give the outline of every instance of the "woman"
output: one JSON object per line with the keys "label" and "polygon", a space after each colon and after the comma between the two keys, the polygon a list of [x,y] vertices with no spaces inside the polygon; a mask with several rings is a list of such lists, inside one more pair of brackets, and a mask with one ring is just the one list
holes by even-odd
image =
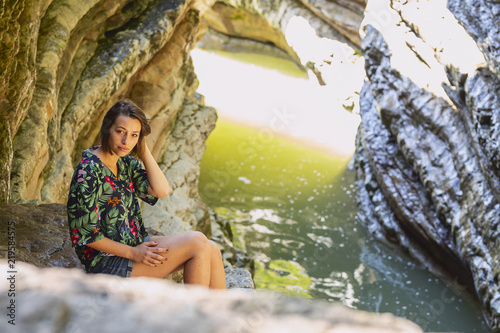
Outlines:
{"label": "woman", "polygon": [[[70,188],[67,206],[71,238],[77,255],[89,273],[103,273],[128,277],[144,276],[162,278],[171,273],[183,269],[184,273],[184,282],[219,289],[226,289],[224,269],[220,252],[216,245],[199,232],[188,232],[180,235],[168,236],[148,236],[144,227],[138,201],[138,197],[151,205],[170,193],[169,185],[163,173],[154,159],[145,141],[145,136],[150,135],[151,129],[145,114],[139,107],[129,100],[124,100],[115,104],[104,117],[101,129],[101,145],[83,151],[83,156],[74,173]],[[144,168],[138,160],[131,156],[136,156],[143,162]]]}

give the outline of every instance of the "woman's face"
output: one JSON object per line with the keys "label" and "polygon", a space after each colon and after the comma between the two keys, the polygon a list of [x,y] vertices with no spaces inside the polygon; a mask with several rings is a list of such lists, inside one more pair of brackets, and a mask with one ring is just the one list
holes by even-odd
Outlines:
{"label": "woman's face", "polygon": [[109,138],[110,142],[110,146],[112,153],[121,157],[126,155],[131,152],[138,142],[140,136],[141,128],[141,124],[139,120],[123,115],[119,115],[113,124],[110,129],[110,134]]}

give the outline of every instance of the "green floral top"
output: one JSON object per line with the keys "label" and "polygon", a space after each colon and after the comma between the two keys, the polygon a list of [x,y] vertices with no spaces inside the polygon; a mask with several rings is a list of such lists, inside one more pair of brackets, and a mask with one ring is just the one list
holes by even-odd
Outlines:
{"label": "green floral top", "polygon": [[117,178],[112,172],[92,151],[99,147],[92,147],[82,152],[82,159],[76,168],[71,181],[67,205],[68,219],[71,239],[76,252],[80,260],[88,272],[105,256],[109,254],[95,250],[85,245],[99,240],[105,237],[132,246],[136,246],[142,243],[147,234],[142,220],[142,216],[137,197],[153,206],[159,199],[147,194],[149,184],[146,172],[138,160],[128,155],[118,159],[118,174]]}

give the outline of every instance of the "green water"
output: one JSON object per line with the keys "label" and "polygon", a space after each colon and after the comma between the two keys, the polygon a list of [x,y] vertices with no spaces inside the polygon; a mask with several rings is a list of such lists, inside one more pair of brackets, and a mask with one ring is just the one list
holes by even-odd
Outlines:
{"label": "green water", "polygon": [[202,161],[199,188],[204,201],[219,214],[235,221],[235,238],[238,245],[253,256],[257,262],[255,277],[256,288],[276,291],[299,297],[338,301],[352,308],[378,312],[390,312],[414,321],[426,331],[437,332],[489,332],[476,301],[459,293],[460,286],[450,287],[397,253],[393,253],[372,239],[356,219],[356,211],[353,172],[348,169],[348,160],[310,149],[286,140],[268,131],[248,128],[219,119],[216,128],[207,141],[207,149]]}

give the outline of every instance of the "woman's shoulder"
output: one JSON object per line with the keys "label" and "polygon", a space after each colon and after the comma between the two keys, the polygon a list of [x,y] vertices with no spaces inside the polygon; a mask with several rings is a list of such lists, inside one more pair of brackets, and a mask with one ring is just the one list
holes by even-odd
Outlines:
{"label": "woman's shoulder", "polygon": [[93,173],[97,172],[100,167],[98,161],[98,157],[92,153],[94,147],[82,151],[82,157],[75,169],[76,171],[80,170],[84,170],[84,171]]}

